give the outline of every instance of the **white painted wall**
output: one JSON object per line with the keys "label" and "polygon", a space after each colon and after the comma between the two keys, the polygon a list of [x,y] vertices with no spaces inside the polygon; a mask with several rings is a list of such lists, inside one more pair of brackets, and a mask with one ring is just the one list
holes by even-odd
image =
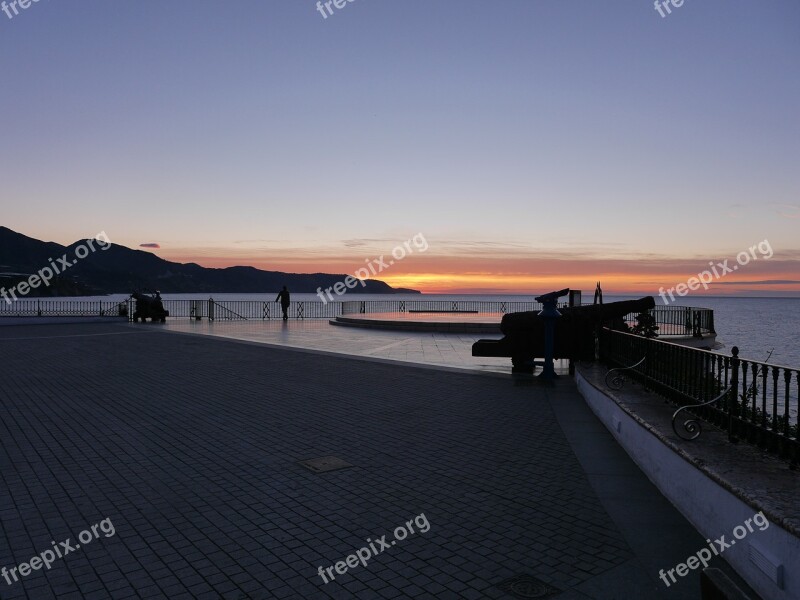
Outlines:
{"label": "white painted wall", "polygon": [[[624,410],[602,390],[596,388],[579,373],[575,373],[578,388],[589,406],[645,474],[701,534],[713,541],[724,534],[727,542],[734,538],[732,532],[736,526],[741,525],[758,511],[744,502],[710,478],[674,451]],[[752,588],[766,600],[800,600],[800,540],[774,523],[762,532],[754,525],[754,531],[720,554]],[[755,557],[769,568],[771,562],[782,566],[782,583],[777,584],[757,566],[751,556],[754,550],[768,558]],[[665,571],[675,565],[664,565]]]}

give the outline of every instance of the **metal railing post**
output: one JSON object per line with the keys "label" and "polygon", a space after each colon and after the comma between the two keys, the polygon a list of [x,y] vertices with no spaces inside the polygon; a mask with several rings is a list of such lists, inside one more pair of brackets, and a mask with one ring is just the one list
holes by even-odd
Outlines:
{"label": "metal railing post", "polygon": [[731,365],[732,369],[730,391],[728,395],[728,437],[729,441],[733,442],[737,441],[734,430],[734,422],[737,416],[738,410],[739,379],[740,359],[738,358],[739,352],[739,348],[735,345],[732,349]]}

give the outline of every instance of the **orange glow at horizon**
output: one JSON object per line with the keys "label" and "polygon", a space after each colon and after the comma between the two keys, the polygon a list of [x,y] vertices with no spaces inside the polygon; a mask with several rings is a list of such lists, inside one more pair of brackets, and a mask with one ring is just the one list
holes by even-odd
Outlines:
{"label": "orange glow at horizon", "polygon": [[[387,275],[380,278],[392,287],[412,288],[429,293],[506,293],[512,294],[564,288],[569,287],[585,289],[594,288],[597,279],[590,276],[579,277],[559,275],[543,276],[518,274],[478,273],[412,273],[414,274]],[[603,285],[609,289],[634,291],[634,284],[624,276],[603,277]]]}
{"label": "orange glow at horizon", "polygon": [[[642,282],[637,275],[616,274],[555,276],[488,274],[437,274],[426,274],[388,275],[382,278],[389,286],[416,289],[426,293],[484,293],[501,294],[536,293],[569,287],[575,289],[592,290],[598,280],[608,292],[650,295],[657,294],[662,289],[667,290],[687,281],[696,274],[684,276],[667,285],[656,282]],[[722,285],[711,283],[707,291],[701,287],[692,293],[722,294],[745,291],[753,292],[761,290],[772,292],[800,292],[800,283],[781,283],[761,284],[747,283],[751,280],[742,278],[738,280],[731,278]]]}
{"label": "orange glow at horizon", "polygon": [[[411,288],[426,293],[473,293],[504,294],[537,293],[567,287],[592,291],[598,280],[609,293],[657,294],[661,288],[667,289],[686,282],[708,267],[708,260],[664,257],[644,257],[638,260],[613,258],[605,259],[584,256],[533,258],[528,254],[485,254],[481,255],[446,255],[416,254],[372,275],[368,278],[381,280],[393,287]],[[183,252],[161,250],[157,253],[165,259],[180,262],[195,262],[205,267],[218,268],[246,265],[265,270],[304,273],[353,274],[368,262],[357,254],[335,253],[320,251],[277,252],[272,260],[246,253],[222,256],[199,251],[190,257]],[[728,294],[742,292],[795,292],[800,296],[800,260],[756,260],[737,271],[714,280],[707,292],[701,288],[691,293]]]}

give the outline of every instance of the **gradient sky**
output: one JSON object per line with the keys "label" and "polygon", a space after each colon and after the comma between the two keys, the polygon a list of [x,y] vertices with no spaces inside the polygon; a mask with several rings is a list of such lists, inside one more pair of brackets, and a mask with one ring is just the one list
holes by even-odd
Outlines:
{"label": "gradient sky", "polygon": [[355,0],[324,20],[312,0],[168,1],[42,0],[10,19],[0,11],[0,88],[4,100],[0,126],[0,223],[32,237],[66,243],[104,231],[112,241],[132,247],[148,244],[162,258],[211,266],[247,264],[273,270],[350,273],[420,232],[430,245],[379,274],[386,282],[432,291],[539,292],[561,287],[592,289],[599,278],[608,292],[657,292],[766,239],[774,252],[772,259],[752,261],[711,289],[716,293],[800,292],[800,4],[795,0],[688,0],[663,19],[649,0],[440,0]]}

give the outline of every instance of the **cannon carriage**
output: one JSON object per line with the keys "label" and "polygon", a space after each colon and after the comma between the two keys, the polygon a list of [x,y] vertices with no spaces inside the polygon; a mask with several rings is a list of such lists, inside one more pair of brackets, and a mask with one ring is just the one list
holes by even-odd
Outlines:
{"label": "cannon carriage", "polygon": [[165,310],[163,304],[160,294],[157,290],[153,296],[138,292],[134,292],[131,296],[136,302],[136,306],[133,315],[133,321],[138,322],[140,318],[144,324],[149,317],[153,322],[157,322],[165,323],[167,315],[169,317],[169,311]]}
{"label": "cannon carriage", "polygon": [[[579,360],[593,360],[595,355],[595,334],[602,326],[624,330],[628,329],[623,319],[627,314],[644,312],[656,306],[653,297],[585,306],[559,308],[561,316],[555,320],[553,347],[553,358]],[[533,372],[535,357],[545,357],[545,322],[537,311],[528,311],[504,315],[501,322],[502,340],[481,339],[473,344],[472,355],[479,357],[508,357],[512,359],[513,372]]]}

